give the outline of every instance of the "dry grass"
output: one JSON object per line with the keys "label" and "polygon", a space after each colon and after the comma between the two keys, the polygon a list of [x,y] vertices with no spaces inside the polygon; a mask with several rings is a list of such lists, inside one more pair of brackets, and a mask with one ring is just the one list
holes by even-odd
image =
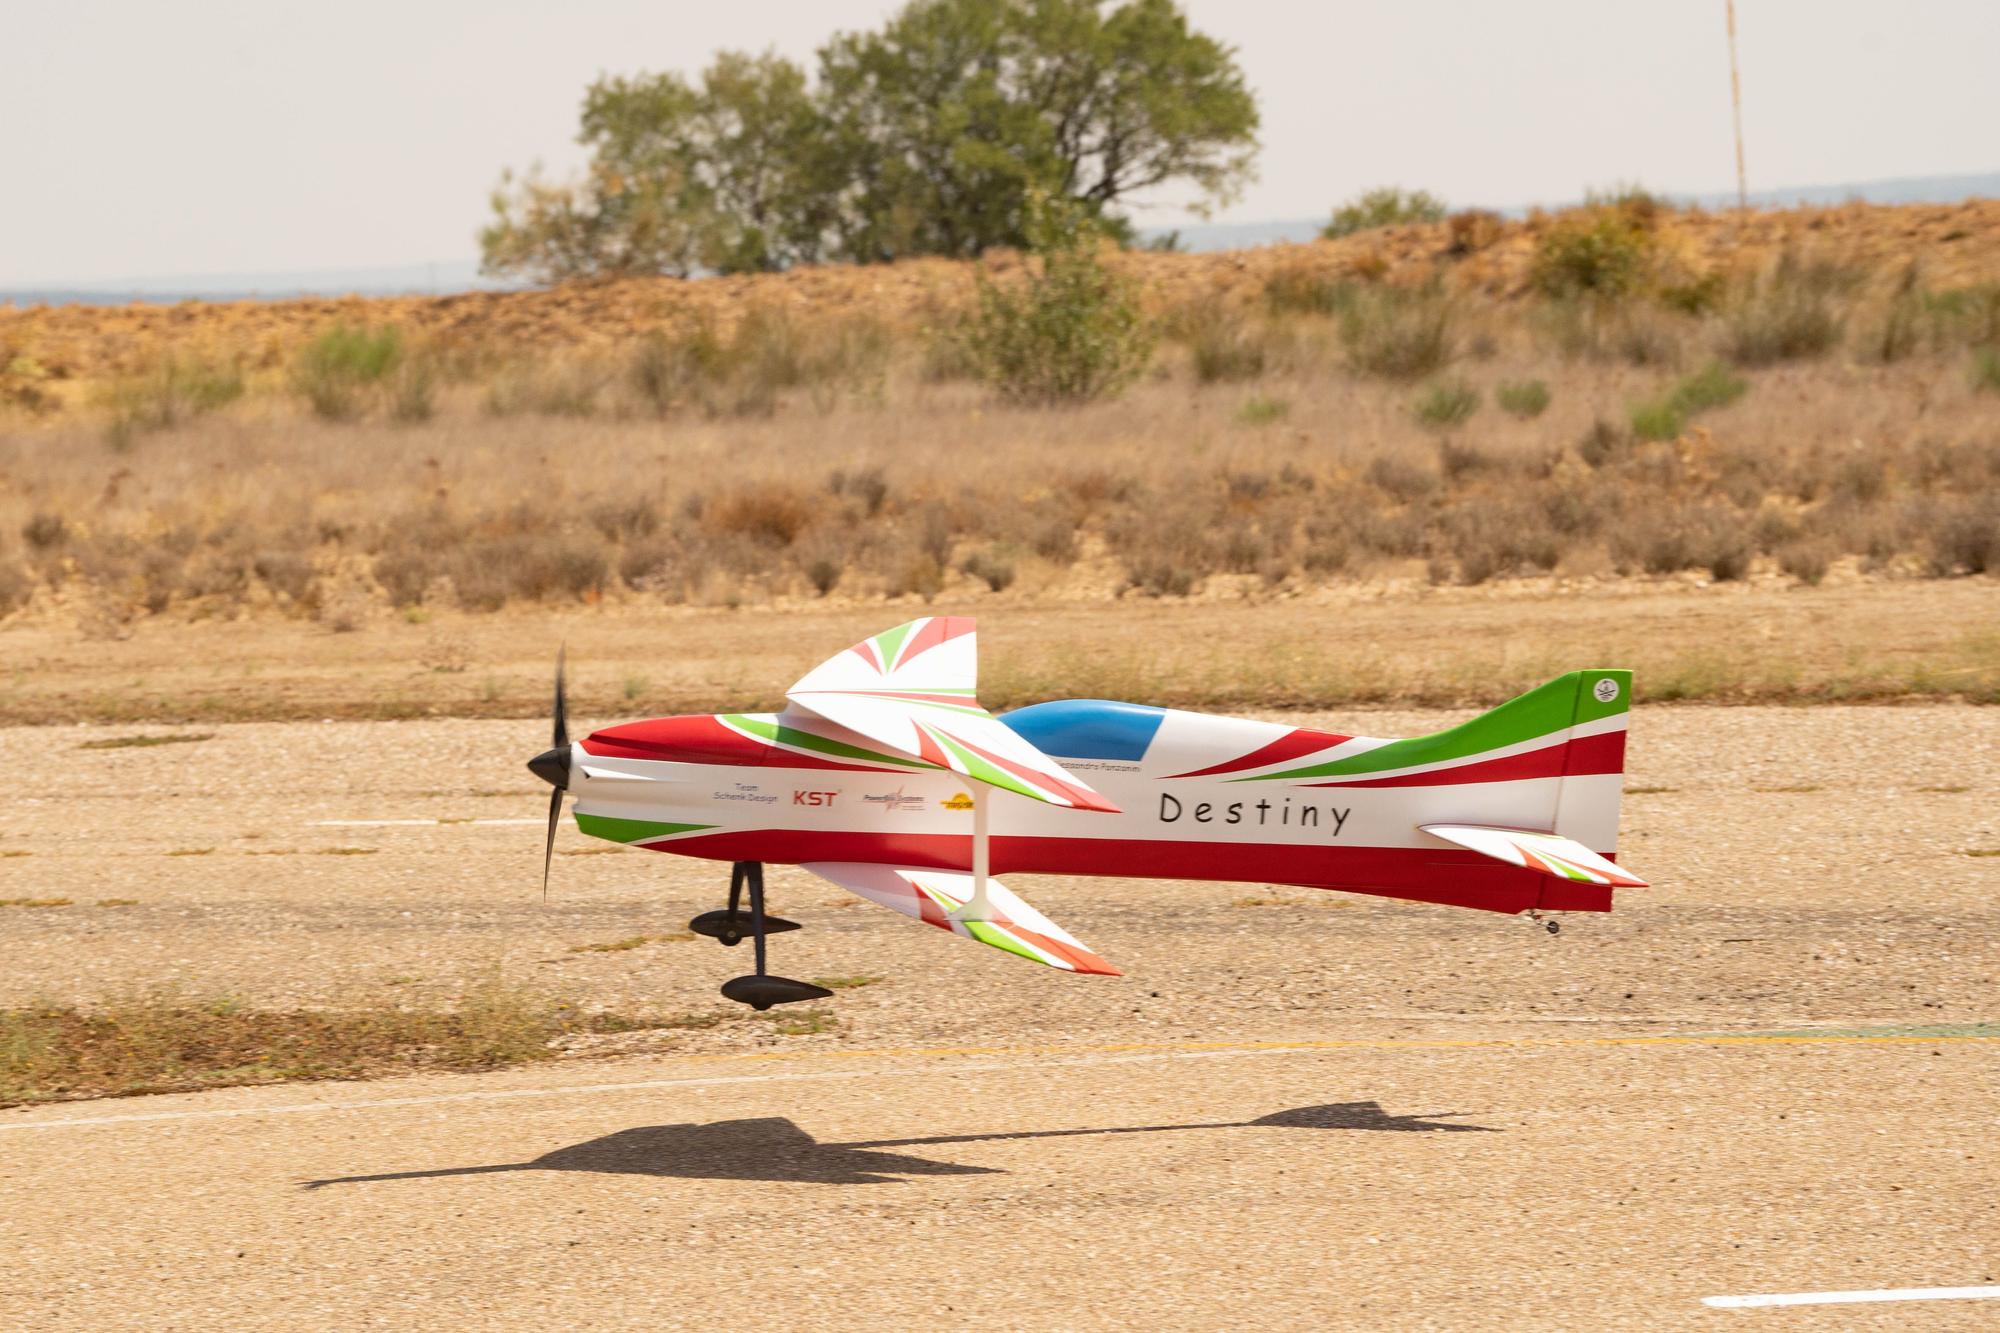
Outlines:
{"label": "dry grass", "polygon": [[227,1000],[160,995],[85,1009],[55,1003],[0,1011],[0,1106],[311,1079],[349,1079],[406,1071],[489,1069],[558,1057],[562,1038],[699,1025],[702,1019],[638,1018],[580,1011],[575,1005],[488,978],[470,987],[451,1010],[411,1010],[380,1002],[339,1009],[259,1010]]}
{"label": "dry grass", "polygon": [[[375,713],[519,711],[520,687],[428,628],[460,614],[871,606],[870,621],[932,603],[1089,604],[1316,598],[1429,584],[1536,588],[1542,581],[1905,583],[2000,571],[2000,447],[1983,378],[2000,336],[2000,208],[1823,211],[1718,221],[1628,197],[1568,219],[1425,228],[1233,257],[1122,256],[1117,262],[1143,281],[1164,339],[1144,380],[1118,401],[1057,410],[1006,404],[936,352],[971,289],[962,267],[914,265],[675,285],[613,284],[440,303],[383,301],[206,310],[176,333],[145,310],[0,314],[13,359],[61,385],[180,367],[158,382],[192,394],[189,366],[233,367],[244,387],[111,439],[86,403],[0,422],[0,621],[120,645],[156,626],[284,620],[369,643],[392,618],[427,627],[426,680],[383,691]],[[644,661],[626,663],[621,706],[660,709],[681,696]],[[175,716],[239,717],[250,704],[223,687],[177,690]],[[157,687],[140,678],[81,714],[136,719]],[[399,407],[399,366],[425,364],[421,411]],[[1390,688],[1345,664],[1342,701]],[[1674,690],[1704,698],[1702,671],[1674,668]],[[327,405],[306,390],[330,379],[353,392]],[[1870,673],[1843,668],[1816,687],[1843,690]],[[133,737],[91,743],[108,749],[193,737]],[[19,689],[0,709],[34,716]]]}
{"label": "dry grass", "polygon": [[80,744],[77,748],[88,750],[103,750],[153,747],[181,743],[190,743],[214,739],[214,733],[183,733],[160,735],[138,735],[104,738]]}
{"label": "dry grass", "polygon": [[[1109,617],[1102,602],[1044,597],[994,606],[964,582],[937,608],[983,614],[981,698],[995,710],[1055,697],[1105,697],[1205,709],[1334,709],[1360,704],[1467,705],[1496,703],[1582,662],[1632,667],[1641,699],[1741,703],[1951,698],[2000,703],[2000,636],[1980,628],[2000,620],[2000,590],[1991,579],[1893,580],[1862,578],[1850,562],[1810,590],[1768,573],[1712,586],[1702,574],[1648,581],[1554,576],[1472,588],[1428,584],[1420,567],[1389,583],[1256,598],[1127,599]],[[522,744],[544,735],[555,646],[569,642],[572,727],[641,715],[778,707],[784,686],[842,646],[931,607],[807,602],[765,612],[623,605],[571,610],[520,609],[499,617],[446,611],[423,627],[385,616],[345,636],[279,618],[153,626],[115,643],[83,640],[65,626],[21,624],[7,630],[10,646],[41,668],[18,676],[0,700],[0,723],[293,720],[505,717],[538,719]],[[419,662],[437,633],[454,637],[494,685],[424,670]],[[641,707],[624,698],[622,679],[641,668],[654,680]]]}

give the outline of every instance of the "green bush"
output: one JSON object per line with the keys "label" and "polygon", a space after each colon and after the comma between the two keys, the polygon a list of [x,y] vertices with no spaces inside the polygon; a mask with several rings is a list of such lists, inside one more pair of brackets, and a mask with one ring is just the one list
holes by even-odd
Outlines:
{"label": "green bush", "polygon": [[1339,239],[1367,230],[1394,225],[1442,221],[1447,211],[1445,202],[1424,191],[1406,191],[1396,187],[1382,187],[1364,193],[1336,209],[1321,234],[1324,239]]}
{"label": "green bush", "polygon": [[1750,388],[1747,380],[1730,372],[1728,368],[1717,362],[1711,362],[1700,370],[1680,380],[1671,391],[1671,400],[1689,415],[1728,405],[1743,396]]}
{"label": "green bush", "polygon": [[1340,318],[1340,334],[1351,366],[1360,372],[1398,380],[1414,380],[1437,372],[1450,362],[1456,350],[1452,309],[1448,301],[1436,291],[1412,292],[1386,287],[1359,293]]}
{"label": "green bush", "polygon": [[1660,397],[1633,405],[1630,416],[1633,436],[1642,440],[1669,440],[1678,438],[1692,416],[1733,403],[1749,390],[1748,382],[1719,363],[1712,362],[1701,370],[1683,378]]}
{"label": "green bush", "polygon": [[1473,415],[1481,401],[1479,391],[1463,381],[1439,381],[1428,385],[1412,404],[1413,413],[1419,422],[1432,428],[1447,429],[1461,424]]}
{"label": "green bush", "polygon": [[1541,237],[1531,271],[1531,281],[1543,294],[1560,297],[1586,294],[1609,298],[1621,297],[1639,288],[1649,276],[1655,245],[1653,230],[1657,206],[1641,195],[1624,201],[1595,203],[1558,218]]}
{"label": "green bush", "polygon": [[303,348],[293,368],[292,380],[295,390],[305,397],[316,415],[328,420],[348,420],[364,410],[366,395],[391,373],[403,356],[401,333],[392,327],[370,330],[339,324],[323,331]]}
{"label": "green bush", "polygon": [[1065,199],[1036,197],[1031,232],[1038,261],[1018,282],[1003,284],[980,274],[977,306],[965,331],[966,347],[982,378],[1010,401],[1038,404],[1080,403],[1117,393],[1141,372],[1151,355],[1152,333],[1143,323],[1135,284],[1106,268],[1098,251],[1102,233],[1075,204]]}
{"label": "green bush", "polygon": [[1537,378],[1521,382],[1501,383],[1496,390],[1496,401],[1503,410],[1520,419],[1529,419],[1539,416],[1549,406],[1551,395],[1546,383]]}
{"label": "green bush", "polygon": [[1672,440],[1679,437],[1686,424],[1685,413],[1668,399],[1646,400],[1632,406],[1630,412],[1630,423],[1633,436],[1639,440],[1652,441]]}

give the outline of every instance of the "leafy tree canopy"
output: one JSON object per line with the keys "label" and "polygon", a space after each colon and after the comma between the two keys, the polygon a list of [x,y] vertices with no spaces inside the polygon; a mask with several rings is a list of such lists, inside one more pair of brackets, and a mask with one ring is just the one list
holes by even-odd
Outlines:
{"label": "leafy tree canopy", "polygon": [[1383,187],[1366,192],[1336,209],[1321,234],[1325,239],[1336,239],[1384,226],[1441,221],[1448,208],[1442,200],[1422,190],[1406,191],[1396,187]]}
{"label": "leafy tree canopy", "polygon": [[819,52],[817,78],[776,54],[723,53],[695,82],[672,73],[602,78],[586,93],[579,140],[593,155],[581,180],[503,177],[481,240],[486,271],[551,280],[591,274],[755,270],[826,260],[877,261],[918,254],[975,255],[991,246],[1029,244],[1030,198],[1038,192],[1068,200],[1115,231],[1130,232],[1118,206],[1133,194],[1171,183],[1191,186],[1204,204],[1228,199],[1250,174],[1259,115],[1229,47],[1193,30],[1170,0],[914,0],[877,32],[838,34]]}

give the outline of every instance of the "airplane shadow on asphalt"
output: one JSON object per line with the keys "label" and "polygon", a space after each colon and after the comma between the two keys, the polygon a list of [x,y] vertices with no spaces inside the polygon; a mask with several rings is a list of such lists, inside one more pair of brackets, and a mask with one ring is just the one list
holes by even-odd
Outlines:
{"label": "airplane shadow on asphalt", "polygon": [[891,1183],[910,1176],[1005,1174],[997,1169],[937,1161],[883,1150],[937,1145],[1084,1136],[1172,1133],[1266,1127],[1407,1132],[1496,1132],[1490,1127],[1449,1122],[1445,1117],[1463,1114],[1391,1115],[1372,1100],[1294,1108],[1243,1121],[963,1134],[822,1144],[787,1118],[772,1117],[632,1128],[556,1150],[525,1162],[341,1177],[304,1182],[308,1190],[333,1185],[527,1171],[577,1171],[695,1179],[755,1180],[831,1184]]}

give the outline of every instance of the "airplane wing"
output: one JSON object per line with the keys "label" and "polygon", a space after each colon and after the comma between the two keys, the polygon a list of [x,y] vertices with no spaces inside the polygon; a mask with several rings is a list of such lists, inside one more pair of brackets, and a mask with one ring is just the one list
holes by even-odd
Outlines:
{"label": "airplane wing", "polygon": [[1505,863],[1525,867],[1553,878],[1617,887],[1648,887],[1647,883],[1574,840],[1556,834],[1495,827],[1436,824],[1419,825],[1424,832]]}
{"label": "airplane wing", "polygon": [[991,920],[955,921],[949,915],[974,893],[971,874],[857,862],[807,862],[802,867],[854,893],[929,924],[1061,970],[1097,975],[1122,976],[1120,969],[1094,953],[994,878],[987,879],[987,893],[993,911]]}
{"label": "airplane wing", "polygon": [[976,699],[976,621],[966,617],[924,617],[862,641],[805,675],[786,692],[789,705],[839,724],[887,748],[976,780],[1061,807],[1117,813],[1117,807],[981,707]]}

